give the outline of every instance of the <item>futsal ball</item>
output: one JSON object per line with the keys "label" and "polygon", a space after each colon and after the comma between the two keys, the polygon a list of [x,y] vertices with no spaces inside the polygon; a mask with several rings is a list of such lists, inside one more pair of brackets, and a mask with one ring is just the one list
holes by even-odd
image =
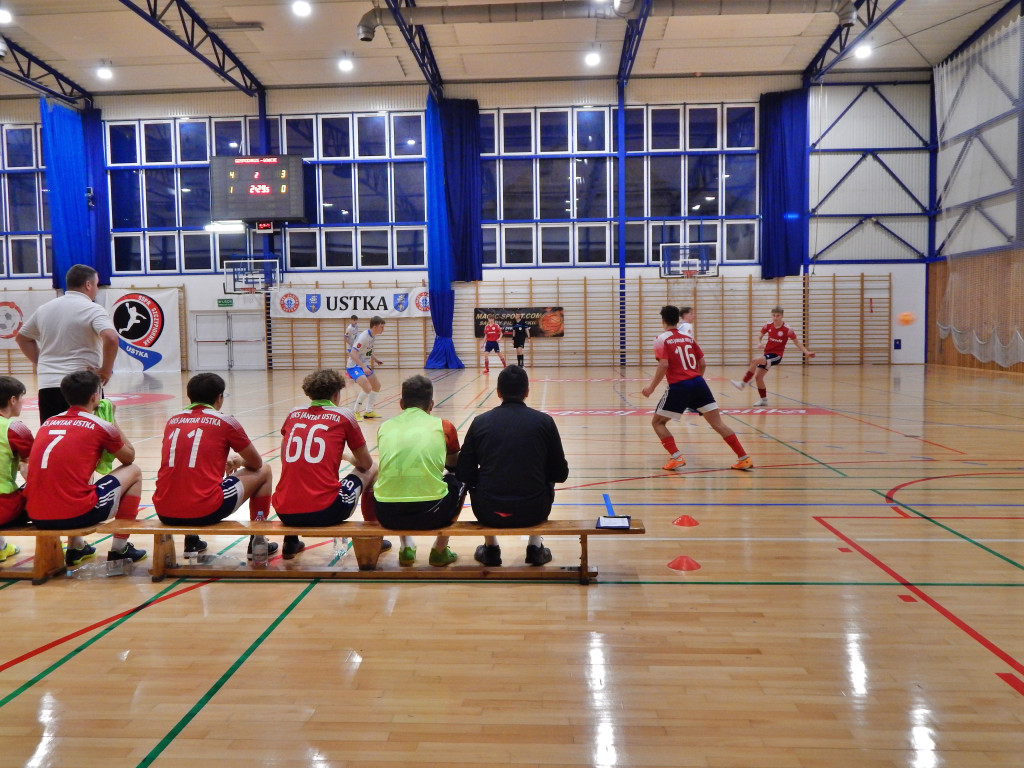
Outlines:
{"label": "futsal ball", "polygon": [[898,320],[899,324],[906,326],[913,324],[916,320],[916,315],[912,312],[906,311],[908,312],[903,312],[898,315]]}

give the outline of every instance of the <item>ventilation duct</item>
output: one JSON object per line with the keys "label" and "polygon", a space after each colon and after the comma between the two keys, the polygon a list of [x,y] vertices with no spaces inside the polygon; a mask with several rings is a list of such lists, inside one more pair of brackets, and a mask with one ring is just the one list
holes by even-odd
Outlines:
{"label": "ventilation duct", "polygon": [[[639,15],[636,0],[614,0],[613,5],[596,5],[590,0],[568,0],[564,2],[530,2],[457,6],[413,6],[401,8],[402,18],[411,26],[476,23],[509,23],[582,18],[610,19],[615,18],[631,19]],[[857,17],[853,0],[713,0],[653,0],[650,16],[701,16],[835,13],[843,26],[851,26]],[[363,42],[373,41],[377,26],[397,24],[392,14],[375,7],[362,16],[357,27],[358,38]]]}

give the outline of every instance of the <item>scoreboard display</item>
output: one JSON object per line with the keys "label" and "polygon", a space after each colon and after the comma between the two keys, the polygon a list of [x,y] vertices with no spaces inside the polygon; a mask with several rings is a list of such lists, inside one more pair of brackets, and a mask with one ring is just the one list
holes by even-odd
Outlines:
{"label": "scoreboard display", "polygon": [[273,221],[305,220],[302,158],[298,155],[263,155],[259,156],[213,156],[210,165],[211,215],[213,220]]}

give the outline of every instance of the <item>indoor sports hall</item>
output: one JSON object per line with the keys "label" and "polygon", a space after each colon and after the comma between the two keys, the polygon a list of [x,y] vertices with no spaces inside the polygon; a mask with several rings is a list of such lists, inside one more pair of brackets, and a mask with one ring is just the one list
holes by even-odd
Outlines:
{"label": "indoor sports hall", "polygon": [[[261,0],[0,0],[0,373],[25,383],[23,424],[38,433],[40,378],[16,341],[27,320],[57,294],[72,263],[95,267],[120,350],[105,390],[142,473],[142,502],[132,543],[151,554],[117,575],[104,564],[115,521],[86,535],[98,556],[69,567],[52,538],[27,525],[0,531],[10,546],[0,564],[0,768],[190,766],[688,766],[740,768],[1020,768],[1024,751],[1024,563],[1021,386],[1023,369],[1021,3],[971,0],[841,0],[441,3]],[[342,392],[375,459],[381,425],[400,413],[402,380],[423,373],[434,383],[434,411],[465,437],[473,419],[499,406],[498,372],[517,361],[512,324],[529,326],[521,361],[531,383],[525,403],[555,419],[569,466],[543,534],[552,562],[526,565],[527,535],[504,533],[500,568],[475,561],[480,535],[452,535],[455,564],[429,566],[430,531],[417,535],[418,560],[400,567],[397,534],[371,570],[359,568],[375,528],[359,519],[303,536],[303,552],[259,566],[247,559],[247,505],[204,534],[206,552],[188,559],[180,535],[162,539],[152,500],[167,420],[189,406],[188,378],[211,370],[227,382],[223,411],[237,418],[277,481],[283,463],[281,426],[291,409],[309,404],[301,383],[312,370],[349,366],[348,325],[365,330],[376,315],[386,321],[372,349],[381,390],[366,408],[351,380]],[[686,463],[666,471],[669,454],[651,424],[665,381],[648,397],[664,305],[687,308],[718,412],[753,461],[748,470],[699,412],[666,423]],[[758,369],[776,310],[792,333],[780,364]],[[502,327],[500,360],[483,350],[488,315]],[[512,477],[524,456],[500,457]]]}

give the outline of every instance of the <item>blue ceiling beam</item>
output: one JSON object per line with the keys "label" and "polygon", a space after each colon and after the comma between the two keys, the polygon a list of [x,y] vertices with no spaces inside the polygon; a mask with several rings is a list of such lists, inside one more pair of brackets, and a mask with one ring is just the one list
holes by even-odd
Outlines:
{"label": "blue ceiling beam", "polygon": [[650,14],[653,0],[641,0],[640,10],[636,19],[628,19],[621,53],[617,79],[619,87],[624,89],[629,79],[638,52],[646,22]]}
{"label": "blue ceiling beam", "polygon": [[[887,18],[904,4],[905,0],[894,0],[891,5],[882,12],[878,10],[879,0],[855,0],[854,6],[857,12],[857,18],[864,26],[863,30],[850,40],[853,26],[838,26],[803,73],[803,82],[805,87],[817,83],[853,49],[883,23]],[[861,21],[860,11],[863,7],[866,17]]]}
{"label": "blue ceiling beam", "polygon": [[[425,30],[421,25],[411,26],[402,15],[399,4],[400,0],[385,0],[387,6],[391,12],[433,95],[438,102],[443,101],[443,81]],[[415,0],[406,0],[405,7],[415,7]]]}
{"label": "blue ceiling beam", "polygon": [[940,63],[940,66],[947,63],[972,45],[1007,16],[1016,8],[1019,15],[1024,15],[1024,0],[1010,0],[962,43]]}
{"label": "blue ceiling beam", "polygon": [[4,63],[10,62],[14,67],[0,66],[0,74],[24,85],[40,93],[54,98],[72,106],[92,107],[93,95],[84,88],[68,78],[46,63],[8,38],[4,37],[9,51],[9,58]]}
{"label": "blue ceiling beam", "polygon": [[127,7],[205,64],[218,75],[249,96],[255,96],[265,91],[264,87],[243,63],[184,0],[146,0],[144,9],[129,0],[118,0]]}

